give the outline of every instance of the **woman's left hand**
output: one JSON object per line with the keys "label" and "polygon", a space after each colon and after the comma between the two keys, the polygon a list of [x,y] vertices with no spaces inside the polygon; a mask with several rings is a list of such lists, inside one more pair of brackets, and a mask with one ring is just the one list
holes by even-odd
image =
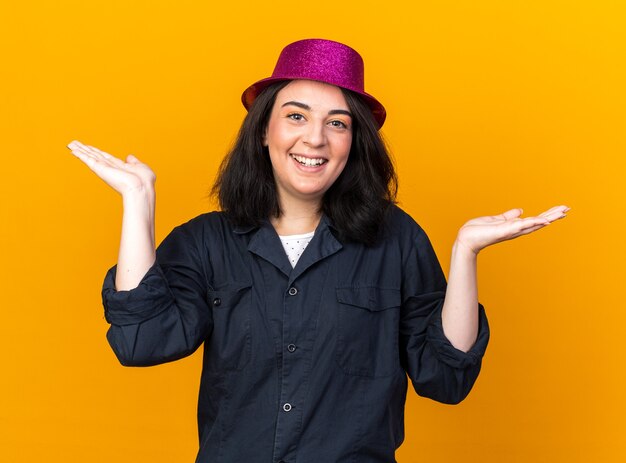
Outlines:
{"label": "woman's left hand", "polygon": [[512,209],[496,216],[486,216],[473,219],[464,224],[459,231],[456,241],[475,254],[486,247],[496,243],[516,238],[533,232],[544,227],[554,221],[566,217],[565,213],[570,209],[566,206],[561,205],[552,208],[534,217],[520,218],[523,209]]}

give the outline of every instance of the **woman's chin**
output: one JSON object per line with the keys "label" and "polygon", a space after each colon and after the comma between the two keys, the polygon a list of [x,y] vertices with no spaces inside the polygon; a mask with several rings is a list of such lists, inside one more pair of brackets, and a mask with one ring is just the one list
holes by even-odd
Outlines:
{"label": "woman's chin", "polygon": [[290,189],[289,191],[282,193],[297,200],[311,202],[317,201],[321,201],[326,190],[318,185],[300,185]]}

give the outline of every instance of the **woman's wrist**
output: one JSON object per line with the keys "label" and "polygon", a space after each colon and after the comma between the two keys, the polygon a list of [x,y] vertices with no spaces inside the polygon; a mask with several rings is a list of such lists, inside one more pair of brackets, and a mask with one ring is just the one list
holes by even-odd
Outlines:
{"label": "woman's wrist", "polygon": [[475,261],[479,252],[474,250],[457,236],[452,248],[452,258],[456,257],[464,260],[471,261]]}
{"label": "woman's wrist", "polygon": [[149,217],[154,215],[154,211],[156,199],[154,188],[143,188],[141,189],[131,190],[123,195],[123,205],[125,211],[145,212]]}

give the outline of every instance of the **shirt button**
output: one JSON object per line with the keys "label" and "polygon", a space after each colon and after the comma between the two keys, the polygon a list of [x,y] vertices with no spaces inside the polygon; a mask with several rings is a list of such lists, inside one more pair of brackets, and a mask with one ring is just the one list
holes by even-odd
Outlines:
{"label": "shirt button", "polygon": [[289,295],[293,296],[297,294],[298,292],[297,288],[293,287],[290,287],[288,291]]}
{"label": "shirt button", "polygon": [[213,305],[216,306],[222,305],[221,304],[221,299],[219,298],[215,298],[213,301]]}
{"label": "shirt button", "polygon": [[287,346],[287,350],[291,353],[295,352],[297,348],[298,347],[294,344],[290,344]]}
{"label": "shirt button", "polygon": [[286,402],[283,406],[283,410],[286,412],[287,412],[291,411],[292,407],[291,404],[287,403]]}

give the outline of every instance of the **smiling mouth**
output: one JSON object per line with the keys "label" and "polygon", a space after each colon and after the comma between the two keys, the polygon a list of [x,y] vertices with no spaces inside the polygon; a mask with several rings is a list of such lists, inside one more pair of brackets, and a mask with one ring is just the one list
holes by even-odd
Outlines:
{"label": "smiling mouth", "polygon": [[297,161],[300,164],[304,166],[314,167],[322,165],[328,162],[328,160],[323,158],[310,158],[293,154],[290,154],[290,157]]}

